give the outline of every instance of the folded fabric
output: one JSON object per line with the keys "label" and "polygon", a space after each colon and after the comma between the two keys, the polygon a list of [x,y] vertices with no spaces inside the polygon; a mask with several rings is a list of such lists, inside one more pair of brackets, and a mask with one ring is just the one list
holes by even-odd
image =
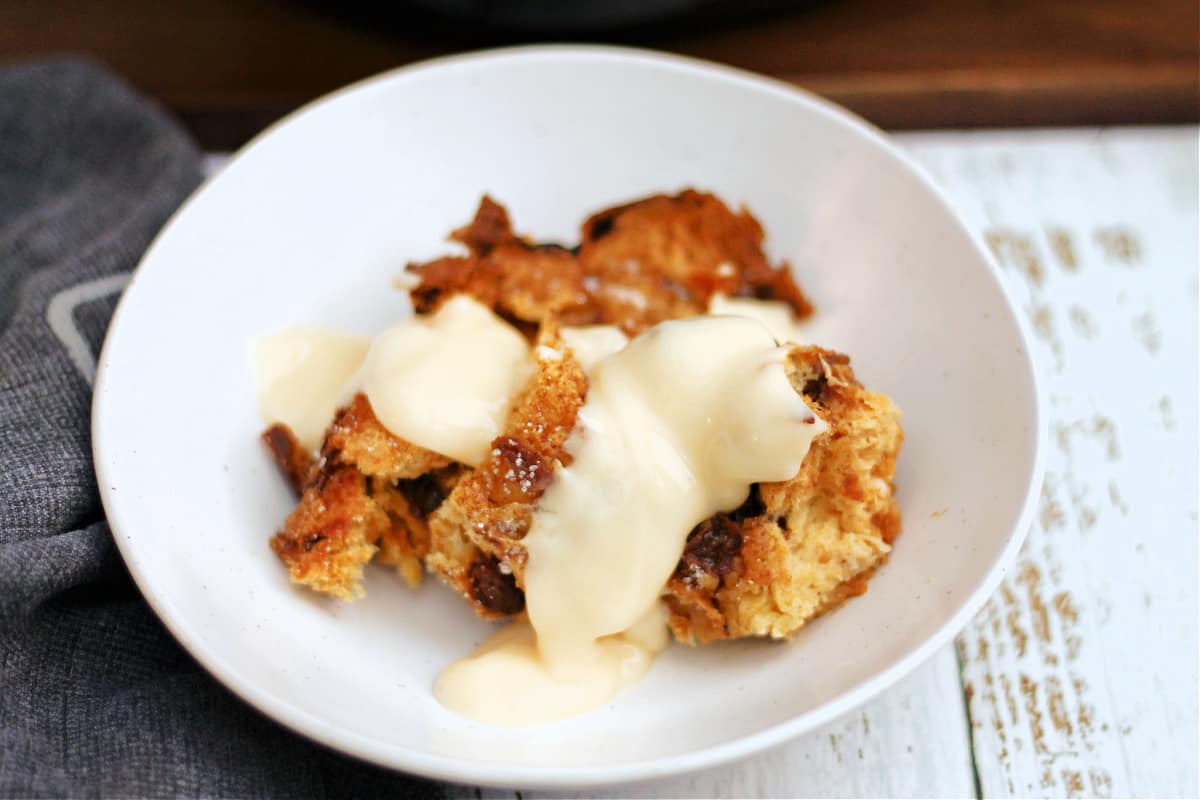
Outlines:
{"label": "folded fabric", "polygon": [[118,556],[100,504],[91,459],[90,408],[95,359],[121,288],[152,238],[201,179],[201,155],[170,117],[99,68],[79,61],[53,61],[0,69],[0,796],[273,797],[438,796],[443,787],[339,756],[272,723],[224,689],[178,646],[141,598]]}

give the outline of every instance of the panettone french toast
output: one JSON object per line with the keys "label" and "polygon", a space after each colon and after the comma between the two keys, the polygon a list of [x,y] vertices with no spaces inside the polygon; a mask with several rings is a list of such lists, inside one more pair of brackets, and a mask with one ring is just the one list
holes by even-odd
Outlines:
{"label": "panettone french toast", "polygon": [[[336,414],[317,459],[302,450],[285,426],[275,425],[263,435],[269,449],[300,494],[299,504],[270,542],[296,582],[346,600],[360,596],[363,568],[372,558],[396,567],[411,585],[420,581],[422,564],[460,593],[482,617],[496,618],[523,613],[526,552],[521,541],[555,472],[571,463],[567,442],[587,397],[588,376],[562,331],[578,325],[614,325],[632,337],[661,321],[704,314],[714,294],[782,301],[801,319],[813,310],[785,265],[771,267],[762,251],[762,229],[748,211],[732,212],[714,196],[688,190],[676,196],[658,196],[597,213],[585,220],[578,248],[534,243],[514,234],[505,209],[485,196],[473,221],[451,235],[469,252],[407,267],[416,282],[410,293],[417,314],[431,314],[455,294],[468,294],[519,329],[533,345],[534,367],[484,461],[473,468],[401,439],[382,426],[362,392]],[[885,560],[901,524],[892,481],[902,437],[898,411],[886,396],[868,391],[856,379],[845,356],[813,346],[793,346],[787,355],[787,378],[829,429],[814,440],[798,475],[789,481],[754,484],[744,502],[697,524],[663,593],[675,638],[694,643],[753,636],[787,637],[819,613],[862,591],[873,570]]]}

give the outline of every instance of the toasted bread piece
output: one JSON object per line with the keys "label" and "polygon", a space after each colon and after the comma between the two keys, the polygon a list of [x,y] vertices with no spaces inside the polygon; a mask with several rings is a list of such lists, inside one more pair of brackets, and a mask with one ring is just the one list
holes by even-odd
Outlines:
{"label": "toasted bread piece", "polygon": [[523,572],[526,553],[519,543],[529,528],[535,504],[551,481],[555,468],[571,463],[565,445],[586,392],[587,380],[581,368],[562,343],[553,324],[542,327],[535,373],[513,405],[504,434],[494,440],[492,449],[479,468],[462,477],[443,505],[430,517],[431,548],[426,564],[466,599],[482,617],[495,618],[523,610],[524,598],[515,576]]}
{"label": "toasted bread piece", "polygon": [[[447,458],[393,436],[376,419],[365,396],[359,395],[345,408],[341,409],[327,433],[320,457],[311,466],[301,487],[300,501],[270,542],[295,582],[343,599],[354,599],[362,595],[361,581],[365,564],[378,554],[380,563],[394,566],[410,585],[419,585],[422,574],[421,564],[429,549],[428,518],[458,481],[461,468]],[[263,436],[290,477],[295,456],[285,461],[278,453],[288,451],[281,442],[291,441],[292,451],[300,449],[285,426],[275,426]]]}
{"label": "toasted bread piece", "polygon": [[674,634],[680,641],[702,642],[751,636],[788,637],[817,615],[866,590],[868,577],[887,557],[901,523],[893,483],[897,455],[903,439],[898,410],[887,396],[868,391],[857,381],[846,356],[816,347],[795,347],[788,356],[789,380],[830,428],[812,446],[799,474],[791,481],[757,484],[744,504],[729,514],[719,514],[694,529],[665,594]]}
{"label": "toasted bread piece", "polygon": [[771,268],[762,249],[763,231],[757,220],[745,208],[735,214],[712,194],[686,190],[674,196],[657,195],[597,213],[585,220],[579,256],[586,284],[603,322],[620,325],[631,336],[659,322],[704,313],[713,293],[778,300],[788,303],[799,319],[811,315],[812,306],[794,282],[788,265]]}
{"label": "toasted bread piece", "polygon": [[313,463],[313,455],[300,445],[293,432],[287,425],[273,424],[261,435],[261,439],[268,449],[274,461],[297,494],[301,493]]}
{"label": "toasted bread piece", "polygon": [[[753,636],[787,637],[819,613],[864,590],[868,576],[886,557],[900,524],[891,481],[902,436],[897,411],[887,397],[865,390],[856,380],[845,356],[815,347],[796,347],[789,353],[788,379],[831,428],[815,440],[798,476],[787,482],[756,484],[741,507],[705,520],[690,533],[684,554],[664,593],[674,635],[682,641],[699,642]],[[547,467],[570,464],[564,442],[586,397],[586,378],[566,348],[561,359],[540,362],[538,372],[484,465],[460,481],[429,522],[433,535],[428,562],[485,617],[498,617],[524,608],[519,598],[526,555],[521,540],[528,531],[535,505],[548,484]],[[479,574],[485,570],[492,579],[481,584],[505,583],[504,608],[480,591]]]}
{"label": "toasted bread piece", "polygon": [[788,302],[799,317],[809,316],[813,308],[793,280],[786,264],[771,268],[762,250],[763,230],[748,210],[735,214],[713,195],[687,190],[675,196],[659,195],[597,213],[583,223],[581,244],[573,250],[554,244],[538,244],[514,234],[506,210],[485,195],[472,223],[455,231],[451,238],[467,246],[469,254],[406,267],[421,280],[410,294],[417,313],[429,313],[455,293],[469,294],[534,337],[538,325],[550,320],[566,325],[599,323],[620,325],[631,336],[660,321],[704,313],[714,292]]}

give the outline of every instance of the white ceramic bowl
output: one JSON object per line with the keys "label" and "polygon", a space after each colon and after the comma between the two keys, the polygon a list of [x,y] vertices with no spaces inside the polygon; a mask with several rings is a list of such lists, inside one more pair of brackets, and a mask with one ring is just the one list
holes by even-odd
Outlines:
{"label": "white ceramic bowl", "polygon": [[[347,753],[412,772],[465,782],[558,787],[649,779],[737,758],[809,730],[885,689],[947,642],[996,586],[1028,523],[1040,474],[1040,404],[1026,334],[984,251],[926,177],[876,131],[824,101],[777,83],[705,63],[630,50],[542,46],[455,57],[393,71],[333,94],[284,120],[250,144],[186,203],[147,253],[123,298],[100,360],[94,407],[95,458],[105,507],[127,565],[151,604],[183,645],[228,688],[281,723]],[[812,624],[788,645],[753,642],[668,650],[646,680],[595,713],[544,728],[508,731],[466,721],[440,707],[430,692],[437,671],[481,640],[487,627],[435,579],[414,593],[388,570],[369,569],[366,600],[350,605],[294,589],[266,542],[294,502],[256,437],[261,428],[246,354],[250,338],[295,322],[317,323],[370,333],[409,311],[407,300],[388,283],[406,261],[443,253],[445,232],[468,219],[484,190],[508,205],[519,229],[547,239],[573,240],[583,214],[642,194],[701,187],[751,208],[765,225],[771,254],[789,259],[819,310],[810,328],[813,342],[848,352],[863,382],[892,396],[903,410],[907,438],[896,474],[905,526],[890,561],[872,581],[868,593]]]}

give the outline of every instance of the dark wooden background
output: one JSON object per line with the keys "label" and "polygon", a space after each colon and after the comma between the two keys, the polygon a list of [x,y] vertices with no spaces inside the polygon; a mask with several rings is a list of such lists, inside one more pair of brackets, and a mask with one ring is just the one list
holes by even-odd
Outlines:
{"label": "dark wooden background", "polygon": [[[1193,122],[1200,120],[1200,11],[1196,0],[825,0],[739,19],[686,18],[646,28],[552,39],[632,44],[692,55],[749,69],[805,86],[890,129],[956,127]],[[393,3],[388,12],[368,11],[369,3],[265,0],[0,0],[0,64],[57,53],[83,53],[107,64],[176,112],[208,148],[236,147],[276,117],[338,86],[392,67],[445,53],[539,40],[526,34],[507,34],[464,28]]]}

